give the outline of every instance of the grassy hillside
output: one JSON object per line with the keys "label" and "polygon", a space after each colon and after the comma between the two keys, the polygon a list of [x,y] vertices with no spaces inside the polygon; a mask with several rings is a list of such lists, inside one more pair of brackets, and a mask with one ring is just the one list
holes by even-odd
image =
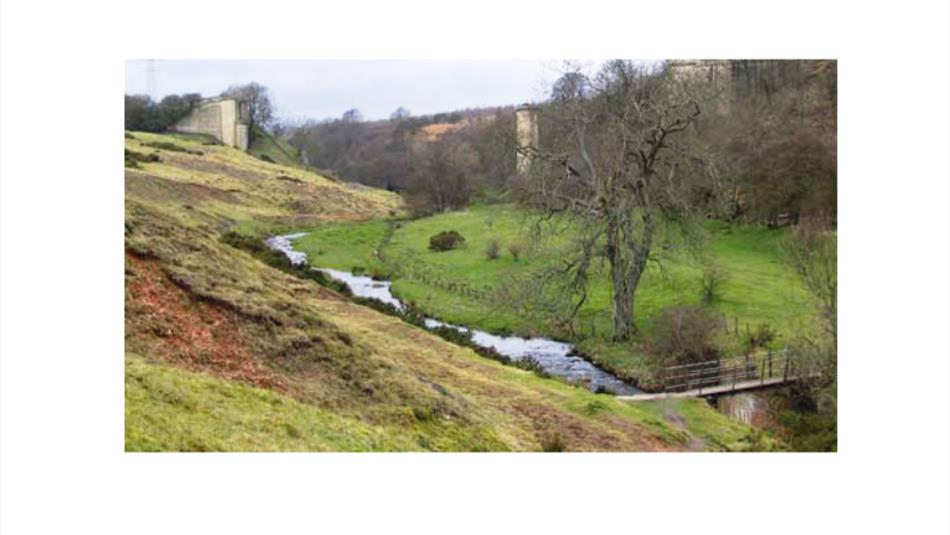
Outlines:
{"label": "grassy hillside", "polygon": [[204,145],[201,141],[134,132],[126,141],[126,150],[143,156],[126,170],[126,391],[126,449],[131,450],[367,450],[608,450],[759,449],[777,446],[696,400],[677,401],[664,407],[624,403],[489,360],[397,319],[356,304],[330,290],[271,267],[220,240],[223,232],[234,230],[253,236],[325,223],[386,218],[401,212],[400,198],[386,192],[342,184],[301,169],[267,163],[227,146]]}
{"label": "grassy hillside", "polygon": [[[328,222],[313,229],[312,233],[294,243],[309,254],[313,264],[342,269],[362,268],[378,271],[394,278],[393,292],[439,318],[492,330],[567,336],[540,318],[527,313],[523,303],[492,296],[492,292],[501,290],[500,295],[516,295],[532,274],[559,263],[572,235],[569,226],[539,239],[532,233],[534,220],[505,205],[482,206],[400,224],[387,241],[387,225],[380,221],[353,224]],[[649,265],[637,294],[637,317],[639,326],[648,334],[651,329],[650,320],[666,307],[678,304],[699,304],[704,263],[715,263],[728,275],[720,295],[711,306],[726,318],[731,331],[718,333],[718,344],[728,352],[741,353],[746,327],[766,323],[785,336],[812,318],[809,297],[780,252],[784,231],[712,223],[706,224],[706,255],[696,254],[697,247],[688,247],[671,232],[666,233],[655,251],[659,261]],[[602,364],[633,378],[641,371],[642,352],[636,345],[611,343],[610,286],[605,266],[594,266],[589,287],[589,299],[579,312],[579,332],[576,338],[582,347]],[[457,230],[467,239],[464,247],[440,253],[428,250],[429,237],[443,230]],[[485,251],[492,240],[500,245],[500,257],[490,260]],[[489,296],[472,296],[451,286],[488,290]],[[507,248],[514,244],[523,250],[516,260]],[[372,252],[381,248],[385,262]],[[785,342],[781,336],[772,345],[779,346]],[[738,321],[739,336],[733,331]]]}
{"label": "grassy hillside", "polygon": [[258,128],[253,128],[251,143],[248,148],[248,152],[259,158],[276,163],[289,166],[301,166],[300,151],[288,142]]}
{"label": "grassy hillside", "polygon": [[208,375],[185,371],[161,364],[151,363],[141,356],[129,353],[125,360],[126,392],[126,450],[132,451],[370,451],[411,449],[413,444],[360,421],[343,418],[267,389],[252,387],[239,382],[218,379]]}

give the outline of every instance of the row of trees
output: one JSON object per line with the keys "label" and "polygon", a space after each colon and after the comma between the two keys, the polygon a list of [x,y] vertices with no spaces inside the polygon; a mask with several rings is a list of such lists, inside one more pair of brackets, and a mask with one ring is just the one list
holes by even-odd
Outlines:
{"label": "row of trees", "polygon": [[[187,93],[179,95],[169,95],[156,102],[146,95],[125,95],[125,130],[154,132],[163,132],[190,113],[202,100],[202,95],[198,93]],[[242,85],[233,85],[220,94],[224,97],[237,98],[247,104],[249,115],[248,120],[252,137],[256,128],[269,129],[276,124],[273,102],[268,88],[255,82]]]}
{"label": "row of trees", "polygon": [[[363,120],[358,110],[349,110],[339,119],[307,122],[301,125],[282,127],[290,141],[306,155],[307,163],[315,167],[332,171],[343,179],[403,192],[415,212],[422,214],[462,207],[482,190],[503,188],[514,169],[515,156],[512,132],[514,128],[513,109],[468,110],[424,116],[412,116],[408,110],[400,106],[388,120],[368,122]],[[431,125],[437,126],[434,132],[425,131]]]}
{"label": "row of trees", "polygon": [[159,102],[155,102],[148,95],[125,95],[125,129],[129,130],[153,132],[162,132],[187,115],[203,99],[199,93],[190,93],[181,95],[168,95]]}
{"label": "row of trees", "polygon": [[837,109],[836,88],[837,80],[836,63],[832,61],[785,61],[764,63],[781,65],[780,69],[770,69],[774,74],[768,82],[737,84],[736,95],[731,101],[728,114],[711,114],[699,130],[711,166],[715,169],[721,204],[716,212],[718,216],[776,226],[783,223],[796,223],[803,217],[820,218],[835,221],[837,200],[836,177]]}

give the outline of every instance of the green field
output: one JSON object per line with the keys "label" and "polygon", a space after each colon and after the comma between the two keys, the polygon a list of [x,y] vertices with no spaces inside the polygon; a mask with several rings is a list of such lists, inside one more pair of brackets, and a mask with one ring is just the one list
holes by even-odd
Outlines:
{"label": "green field", "polygon": [[[361,269],[393,279],[393,293],[428,313],[451,322],[476,326],[488,330],[569,337],[536,315],[529,313],[530,306],[498,299],[498,289],[517,294],[518,286],[534,273],[559,261],[571,237],[570,225],[538,235],[534,231],[534,220],[509,205],[489,205],[407,222],[329,223],[306,229],[311,233],[295,242],[298,249],[308,253],[312,265],[347,270]],[[789,334],[813,321],[810,300],[793,271],[783,260],[781,244],[786,231],[707,221],[699,245],[692,239],[688,243],[672,231],[664,231],[655,252],[656,262],[651,262],[637,292],[636,322],[646,335],[650,332],[650,320],[665,307],[681,304],[700,304],[703,266],[713,262],[726,273],[726,283],[712,307],[723,315],[724,325],[716,343],[727,353],[742,353],[745,330],[766,322],[780,334],[772,346],[781,347]],[[596,361],[630,378],[642,372],[642,353],[638,342],[621,344],[611,342],[610,287],[605,266],[597,266],[591,278],[588,301],[581,309],[574,341]],[[467,239],[465,245],[457,250],[438,252],[428,250],[428,237],[445,230],[457,230]],[[485,251],[493,239],[499,242],[500,256],[490,260]],[[525,251],[516,260],[507,248],[516,243]],[[464,288],[483,291],[476,296]],[[395,227],[387,240],[387,227]]]}

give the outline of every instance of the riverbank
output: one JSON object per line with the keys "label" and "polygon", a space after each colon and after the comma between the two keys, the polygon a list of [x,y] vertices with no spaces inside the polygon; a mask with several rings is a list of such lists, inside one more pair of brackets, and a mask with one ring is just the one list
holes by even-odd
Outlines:
{"label": "riverbank", "polygon": [[[543,374],[565,379],[571,383],[585,386],[592,391],[623,395],[632,395],[641,392],[636,387],[598,368],[577,354],[576,349],[570,344],[539,337],[526,338],[510,335],[502,335],[444,322],[435,318],[427,317],[422,320],[422,326],[432,330],[448,329],[459,333],[474,346],[495,352],[515,363],[526,364],[529,369],[537,366]],[[391,293],[391,282],[351,273],[317,266],[308,266],[344,284],[354,296],[375,300],[405,314],[409,308]],[[265,240],[268,246],[286,256],[291,264],[297,266],[307,266],[307,254],[295,249],[293,242],[306,236],[305,231],[284,235],[273,236]]]}

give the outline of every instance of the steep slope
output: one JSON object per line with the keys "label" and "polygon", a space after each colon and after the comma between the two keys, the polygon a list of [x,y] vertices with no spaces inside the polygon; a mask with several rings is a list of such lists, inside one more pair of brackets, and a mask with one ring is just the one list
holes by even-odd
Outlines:
{"label": "steep slope", "polygon": [[[356,304],[330,290],[270,267],[219,240],[223,232],[234,229],[259,234],[327,220],[356,220],[388,216],[401,211],[399,198],[389,193],[335,182],[303,170],[264,162],[234,149],[166,136],[133,133],[125,148],[141,156],[126,172],[126,344],[126,448],[130,450],[280,450],[284,449],[509,450],[678,450],[696,443],[686,427],[669,422],[652,407],[627,404],[491,361],[394,318]],[[697,400],[683,402],[681,413],[715,419],[714,435],[703,442],[717,449],[763,448],[750,429],[722,417]],[[154,151],[161,161],[147,161]]]}
{"label": "steep slope", "polygon": [[300,153],[298,149],[285,140],[275,136],[265,131],[255,127],[252,132],[252,137],[248,152],[253,155],[265,160],[284,165],[293,166],[300,166]]}

